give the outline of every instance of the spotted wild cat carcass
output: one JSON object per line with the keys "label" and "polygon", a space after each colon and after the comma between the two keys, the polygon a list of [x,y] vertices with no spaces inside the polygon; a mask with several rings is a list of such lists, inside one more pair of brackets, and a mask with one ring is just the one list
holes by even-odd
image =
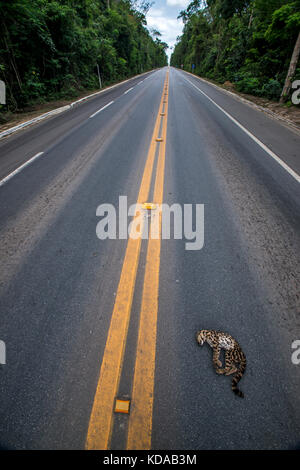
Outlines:
{"label": "spotted wild cat carcass", "polygon": [[[221,331],[209,330],[201,330],[196,333],[196,340],[201,347],[206,342],[213,348],[213,363],[218,374],[223,374],[228,375],[235,374],[232,380],[232,390],[238,397],[244,398],[244,394],[238,389],[237,385],[244,373],[246,368],[246,357],[237,341],[230,335]],[[222,363],[219,359],[221,349],[225,349],[225,368],[222,368]]]}

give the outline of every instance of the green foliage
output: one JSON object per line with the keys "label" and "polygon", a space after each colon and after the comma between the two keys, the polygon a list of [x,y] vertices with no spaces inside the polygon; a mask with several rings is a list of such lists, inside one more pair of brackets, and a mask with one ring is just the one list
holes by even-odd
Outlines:
{"label": "green foliage", "polygon": [[271,79],[266,83],[264,84],[261,92],[262,96],[264,96],[272,100],[278,100],[280,97],[282,89],[282,86],[278,80]]}
{"label": "green foliage", "polygon": [[251,74],[247,72],[243,75],[241,79],[236,82],[236,86],[237,90],[248,94],[260,94],[260,83],[258,78],[251,76]]}
{"label": "green foliage", "polygon": [[[185,70],[191,71],[192,62],[196,65],[195,72],[200,75],[221,82],[228,80],[236,85],[237,90],[246,93],[258,95],[277,100],[280,96],[293,50],[300,28],[300,0],[209,0],[205,1],[195,0],[180,15],[185,23],[184,30],[175,47],[171,59],[171,65],[179,67],[183,64]],[[298,68],[294,79],[300,77]]]}
{"label": "green foliage", "polygon": [[145,0],[110,0],[109,4],[104,0],[0,0],[0,23],[1,27],[0,46],[0,78],[6,82],[8,104],[6,108],[13,110],[24,106],[29,103],[52,99],[76,96],[80,90],[98,88],[97,64],[99,65],[102,81],[106,84],[167,64],[166,45],[157,38],[153,39],[147,29],[144,14],[151,5]]}

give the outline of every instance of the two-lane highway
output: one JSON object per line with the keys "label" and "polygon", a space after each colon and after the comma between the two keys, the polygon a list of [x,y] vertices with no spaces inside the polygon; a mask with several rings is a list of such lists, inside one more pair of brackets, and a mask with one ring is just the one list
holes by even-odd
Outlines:
{"label": "two-lane highway", "polygon": [[[300,135],[279,122],[189,74],[172,68],[166,68],[132,79],[66,111],[0,141],[0,340],[5,341],[7,353],[6,364],[0,367],[0,447],[7,449],[138,449],[291,449],[300,447],[300,366],[292,362],[292,342],[300,339],[299,262],[300,170],[299,153]],[[109,204],[119,211],[119,196],[127,196],[128,207],[137,202],[204,205],[204,246],[198,250],[186,250],[186,239],[147,239],[119,237],[101,240],[96,235],[98,205]],[[210,347],[197,347],[194,333],[201,328],[227,331],[239,341],[247,357],[247,370],[240,384],[245,396],[244,401],[232,394],[229,377],[215,375]],[[130,402],[129,414],[115,411],[116,399]],[[116,234],[121,228],[123,220],[118,220]]]}

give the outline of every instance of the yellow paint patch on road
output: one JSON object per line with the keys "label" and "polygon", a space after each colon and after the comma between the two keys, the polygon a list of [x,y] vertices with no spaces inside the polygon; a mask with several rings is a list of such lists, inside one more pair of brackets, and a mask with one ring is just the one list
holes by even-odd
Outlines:
{"label": "yellow paint patch on road", "polygon": [[152,203],[143,203],[142,207],[144,208],[142,209],[152,210],[156,209],[157,205],[156,207],[156,204]]}
{"label": "yellow paint patch on road", "polygon": [[116,399],[115,408],[115,412],[119,413],[123,413],[128,414],[129,412],[130,406],[130,402],[131,401],[127,400]]}
{"label": "yellow paint patch on road", "polygon": [[[86,442],[86,449],[104,450],[109,448],[113,419],[115,399],[117,395],[122,367],[132,303],[134,291],[141,246],[141,237],[136,239],[129,238],[126,251],[116,297],[103,357],[98,382],[91,414],[89,424]],[[155,139],[159,132],[161,118],[160,114],[163,108],[163,91],[160,104],[148,153],[138,197],[137,203],[141,204],[148,199],[157,144]]]}
{"label": "yellow paint patch on road", "polygon": [[[159,235],[158,239],[150,239],[148,244],[141,309],[137,351],[133,383],[131,412],[129,422],[127,446],[127,450],[146,450],[151,449],[152,422],[154,391],[156,341],[159,285],[160,256],[161,244],[161,212],[159,215]],[[153,199],[155,200],[157,204],[162,204],[163,199],[164,176],[167,126],[168,104],[165,107],[166,114],[162,124],[162,129],[163,143],[160,145]]]}

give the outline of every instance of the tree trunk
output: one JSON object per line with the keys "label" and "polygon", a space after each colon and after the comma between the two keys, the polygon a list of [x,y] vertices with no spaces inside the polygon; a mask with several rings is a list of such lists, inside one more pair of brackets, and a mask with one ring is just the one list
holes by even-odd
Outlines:
{"label": "tree trunk", "polygon": [[289,68],[285,82],[280,99],[280,103],[284,103],[287,98],[291,88],[292,82],[292,80],[294,76],[296,68],[300,53],[300,32],[299,32],[292,56]]}
{"label": "tree trunk", "polygon": [[248,28],[249,30],[252,24],[254,11],[254,7],[253,5],[251,12],[250,18],[249,21]]}
{"label": "tree trunk", "polygon": [[22,90],[22,85],[20,77],[18,71],[17,66],[14,55],[13,48],[9,46],[11,46],[10,36],[5,22],[2,18],[2,23],[4,27],[5,31],[3,35],[5,46],[7,50],[9,60],[12,68],[15,73],[15,74],[20,90]]}

